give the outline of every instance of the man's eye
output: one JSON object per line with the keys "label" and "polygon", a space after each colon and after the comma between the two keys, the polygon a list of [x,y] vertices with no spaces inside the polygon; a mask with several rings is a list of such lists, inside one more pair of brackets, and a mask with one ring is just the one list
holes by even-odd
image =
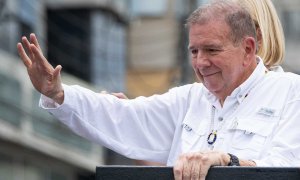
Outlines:
{"label": "man's eye", "polygon": [[198,54],[198,50],[197,49],[193,49],[190,51],[192,55],[197,55]]}
{"label": "man's eye", "polygon": [[219,49],[210,49],[212,48],[206,50],[211,53],[216,53],[220,51]]}
{"label": "man's eye", "polygon": [[215,49],[208,49],[209,52],[217,52],[219,50]]}

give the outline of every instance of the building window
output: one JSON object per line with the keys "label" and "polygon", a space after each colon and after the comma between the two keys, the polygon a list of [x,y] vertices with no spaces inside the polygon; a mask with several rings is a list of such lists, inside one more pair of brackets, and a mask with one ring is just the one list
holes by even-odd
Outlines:
{"label": "building window", "polygon": [[[45,160],[36,155],[31,154],[37,159],[30,159],[29,160],[28,156],[24,155],[20,151],[17,155],[13,154],[8,154],[12,152],[7,152],[5,153],[0,153],[0,180],[11,180],[15,179],[34,180],[71,180],[75,179],[70,177],[73,177],[77,175],[71,172],[65,171],[63,165],[60,169],[58,163],[53,166],[49,166],[49,159],[47,163],[43,162]],[[38,159],[41,161],[36,162],[34,161]],[[15,150],[13,152],[18,152],[18,150]],[[28,153],[29,151],[25,151]]]}
{"label": "building window", "polygon": [[21,90],[20,83],[16,80],[1,73],[0,74],[0,119],[4,120],[16,126],[20,126],[22,113],[21,108]]}
{"label": "building window", "polygon": [[125,90],[126,49],[127,45],[126,38],[126,28],[124,24],[111,14],[97,11],[92,13],[91,22],[91,38],[92,47],[91,52],[91,60],[92,64],[91,71],[91,82],[97,86],[103,87],[107,90],[115,92],[124,92]]}
{"label": "building window", "polygon": [[110,91],[115,91],[124,92],[125,88],[124,81],[125,83],[126,55],[126,49],[127,45],[126,38],[126,26],[117,15],[111,12],[98,9],[63,9],[61,10],[48,10],[48,59],[54,66],[61,64],[64,71],[78,77],[95,85],[106,89]]}
{"label": "building window", "polygon": [[5,180],[14,179],[13,176],[13,163],[12,158],[4,154],[0,153],[0,179],[3,180],[1,179]]}
{"label": "building window", "polygon": [[24,35],[28,36],[30,32],[34,32],[34,28],[37,22],[37,20],[40,16],[40,10],[39,6],[41,3],[37,0],[18,0],[12,1],[4,0],[0,0],[0,42],[6,42],[0,44],[0,48],[4,50],[13,54],[17,54],[16,43],[20,40],[19,36]]}
{"label": "building window", "polygon": [[144,16],[157,17],[164,16],[167,10],[168,6],[168,0],[150,0],[152,1],[146,0],[132,0],[131,9],[132,16]]}
{"label": "building window", "polygon": [[12,52],[11,49],[12,41],[11,39],[12,33],[11,33],[15,23],[16,22],[12,15],[11,11],[8,7],[8,0],[1,0],[0,3],[0,42],[4,42],[2,43],[0,43],[0,48],[8,52]]}
{"label": "building window", "polygon": [[55,66],[59,64],[63,66],[63,71],[64,71],[81,78],[87,81],[90,81],[90,74],[91,68],[90,63],[90,35],[89,37],[90,29],[90,15],[89,11],[82,9],[71,9],[51,10],[51,9],[47,11],[48,19],[47,23],[48,29],[48,58],[51,64]]}
{"label": "building window", "polygon": [[39,13],[38,15],[38,4],[39,4],[38,0],[21,0],[19,3],[19,12],[20,25],[21,35],[25,35],[28,36],[32,31],[33,33],[35,24],[36,23],[38,22]]}

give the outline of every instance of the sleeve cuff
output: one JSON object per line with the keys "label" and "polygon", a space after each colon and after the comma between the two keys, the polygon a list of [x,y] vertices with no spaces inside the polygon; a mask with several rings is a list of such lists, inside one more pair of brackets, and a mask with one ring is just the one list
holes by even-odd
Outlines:
{"label": "sleeve cuff", "polygon": [[39,102],[39,106],[44,109],[55,109],[59,107],[60,107],[60,105],[50,98],[45,96],[46,95],[41,94],[40,100]]}
{"label": "sleeve cuff", "polygon": [[[62,104],[61,105],[57,103],[52,99],[42,94],[41,95],[39,102],[39,107],[43,108],[44,109],[54,109],[59,108]],[[64,85],[63,83],[63,88],[65,92],[65,90],[66,85]],[[66,95],[64,95],[65,97],[63,98],[66,98]],[[64,105],[64,102],[63,103]]]}

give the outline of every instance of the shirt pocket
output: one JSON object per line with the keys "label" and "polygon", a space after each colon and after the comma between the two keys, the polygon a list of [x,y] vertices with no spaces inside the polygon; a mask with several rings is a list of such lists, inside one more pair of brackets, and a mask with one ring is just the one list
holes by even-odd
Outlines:
{"label": "shirt pocket", "polygon": [[181,148],[183,153],[190,152],[194,150],[200,150],[199,147],[201,147],[203,142],[204,142],[204,139],[207,132],[208,126],[207,122],[210,120],[206,119],[202,119],[201,122],[200,122],[196,120],[184,121],[182,124],[182,135],[181,133],[182,148]]}
{"label": "shirt pocket", "polygon": [[276,118],[259,119],[254,117],[255,118],[236,118],[233,122],[229,130],[233,135],[231,147],[233,152],[239,154],[241,157],[246,158],[252,159],[254,158],[258,158],[259,154],[262,152],[265,147],[267,140],[271,135],[275,127],[276,123]]}

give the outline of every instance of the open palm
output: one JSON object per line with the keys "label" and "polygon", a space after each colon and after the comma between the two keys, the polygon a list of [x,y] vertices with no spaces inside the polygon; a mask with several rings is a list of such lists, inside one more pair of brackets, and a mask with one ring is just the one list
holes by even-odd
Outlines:
{"label": "open palm", "polygon": [[60,72],[62,67],[59,65],[54,69],[52,65],[47,61],[42,52],[36,37],[33,33],[30,36],[30,42],[26,37],[22,37],[22,43],[18,43],[17,46],[18,52],[23,62],[27,69],[28,74],[33,85],[36,90],[48,97],[51,98],[60,104],[63,102],[63,89],[61,83]]}

